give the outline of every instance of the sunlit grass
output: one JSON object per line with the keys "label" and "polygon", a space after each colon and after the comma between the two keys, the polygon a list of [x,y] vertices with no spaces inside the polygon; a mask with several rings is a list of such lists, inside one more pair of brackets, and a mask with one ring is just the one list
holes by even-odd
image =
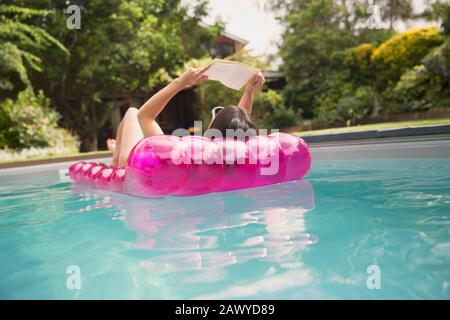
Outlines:
{"label": "sunlit grass", "polygon": [[0,150],[0,164],[7,164],[16,163],[20,166],[20,163],[38,160],[55,160],[61,158],[75,158],[83,156],[90,157],[107,157],[112,154],[108,151],[97,151],[81,153],[79,152],[56,153],[52,150],[45,148],[40,149],[38,148],[31,148],[24,150],[20,151]]}

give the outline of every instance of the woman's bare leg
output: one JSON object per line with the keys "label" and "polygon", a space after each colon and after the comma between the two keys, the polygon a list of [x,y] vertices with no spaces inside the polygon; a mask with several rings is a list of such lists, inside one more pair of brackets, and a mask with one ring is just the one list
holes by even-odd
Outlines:
{"label": "woman's bare leg", "polygon": [[129,108],[125,114],[120,124],[117,132],[116,145],[116,149],[113,156],[113,165],[120,166],[125,166],[127,162],[128,156],[132,149],[144,136],[137,117],[138,109],[134,108]]}
{"label": "woman's bare leg", "polygon": [[120,142],[118,143],[119,139],[120,141],[121,139],[123,124],[123,119],[122,119],[119,125],[116,135],[115,145],[113,153],[112,162],[112,163],[114,166],[118,166],[119,154],[120,146]]}
{"label": "woman's bare leg", "polygon": [[113,154],[115,153],[116,144],[116,140],[111,138],[108,138],[106,141],[107,147],[109,151]]}
{"label": "woman's bare leg", "polygon": [[[134,108],[129,108],[125,114],[118,127],[114,150],[113,153],[112,164],[115,166],[126,166],[128,157],[132,149],[144,136],[143,132],[138,119],[138,109]],[[150,136],[164,133],[156,121],[152,121],[147,124],[146,129]]]}
{"label": "woman's bare leg", "polygon": [[116,140],[111,138],[108,138],[106,144],[107,142],[107,147],[110,152],[111,150],[111,153],[114,153],[115,151],[115,146]]}
{"label": "woman's bare leg", "polygon": [[116,140],[121,140],[121,134],[123,126],[123,119],[119,122],[119,126],[116,135],[116,139],[108,138],[106,142],[108,150],[112,153],[112,165],[114,166],[118,166],[119,152],[119,145]]}

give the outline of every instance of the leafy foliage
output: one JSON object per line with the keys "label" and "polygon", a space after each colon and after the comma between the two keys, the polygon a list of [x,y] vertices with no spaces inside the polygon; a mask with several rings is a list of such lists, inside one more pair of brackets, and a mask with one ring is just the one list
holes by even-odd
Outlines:
{"label": "leafy foliage", "polygon": [[[435,49],[443,43],[446,32],[446,24],[449,5],[439,1],[427,5],[433,17],[443,20],[443,32],[436,27],[415,28],[396,34],[393,29],[397,22],[416,19],[410,0],[377,1],[293,0],[275,0],[273,5],[282,12],[281,20],[285,27],[282,44],[280,48],[284,63],[282,68],[287,76],[288,83],[283,92],[285,105],[296,110],[302,109],[304,118],[315,118],[322,122],[357,123],[367,117],[375,116],[382,112],[395,112],[419,110],[445,104],[445,96],[444,91],[448,91],[445,77],[447,65],[443,61],[443,54],[437,55]],[[423,75],[410,70],[419,65],[425,70]],[[376,27],[372,27],[374,16],[381,19]],[[373,15],[373,4],[378,6],[379,14]],[[437,70],[439,77],[429,70]],[[424,66],[426,56],[429,67]]]}
{"label": "leafy foliage", "polygon": [[69,30],[66,26],[65,1],[41,0],[3,0],[8,3],[19,3],[26,7],[53,12],[41,23],[50,34],[64,44],[70,54],[67,55],[52,47],[46,49],[43,66],[47,72],[40,74],[33,74],[33,84],[38,88],[44,89],[53,100],[64,118],[65,125],[76,129],[81,139],[83,152],[97,149],[97,133],[107,122],[111,110],[124,104],[129,105],[137,94],[146,92],[174,76],[175,72],[184,62],[193,57],[198,58],[206,54],[209,44],[220,30],[220,26],[200,27],[199,22],[207,13],[206,1],[202,0],[190,2],[188,7],[179,0],[111,0],[71,1],[71,5],[78,5],[81,9],[81,30]]}
{"label": "leafy foliage", "polygon": [[[1,103],[0,116],[0,147],[24,147],[33,146],[53,148],[60,138],[68,145],[77,145],[68,132],[57,128],[58,120],[68,127],[75,128],[82,141],[82,150],[96,149],[97,134],[107,121],[112,109],[132,104],[133,98],[173,79],[187,65],[202,66],[209,62],[207,50],[223,26],[220,22],[210,27],[200,26],[202,18],[208,14],[207,0],[186,1],[176,0],[71,0],[71,4],[81,7],[81,30],[69,30],[66,26],[65,2],[50,0],[2,0],[0,7],[0,96],[11,97],[22,91],[15,101],[10,99]],[[324,122],[345,122],[353,124],[381,112],[407,112],[449,105],[450,35],[450,5],[445,0],[436,0],[426,4],[427,9],[418,17],[442,21],[442,28],[416,28],[395,35],[394,27],[398,22],[416,19],[412,9],[412,0],[272,0],[273,7],[281,14],[280,20],[285,27],[280,52],[283,61],[282,70],[289,81],[282,93],[267,89],[256,96],[254,102],[254,116],[260,125],[282,128],[291,126],[302,117],[319,119]],[[205,122],[210,121],[210,109],[217,105],[237,104],[242,93],[227,88],[216,82],[205,82],[197,88],[197,111]],[[228,58],[266,69],[266,64],[243,50]],[[53,112],[43,94],[33,95],[32,87],[44,90],[63,118]],[[374,26],[373,4],[378,5],[380,22]]]}
{"label": "leafy foliage", "polygon": [[427,56],[422,59],[422,64],[417,65],[413,68],[406,71],[396,85],[393,91],[393,95],[403,111],[409,111],[424,110],[435,107],[444,106],[450,106],[450,42],[448,39],[444,44],[432,50]]}
{"label": "leafy foliage", "polygon": [[33,69],[37,71],[42,71],[42,61],[39,55],[43,51],[50,46],[54,46],[63,52],[67,53],[66,49],[59,41],[49,34],[46,30],[39,26],[30,22],[30,19],[36,17],[43,17],[51,13],[45,10],[39,10],[13,5],[0,4],[0,89],[10,91],[15,89],[19,85],[30,87],[31,85],[29,78],[29,69]]}
{"label": "leafy foliage", "polygon": [[380,83],[396,83],[404,71],[418,64],[421,60],[432,48],[442,44],[443,40],[443,36],[439,33],[439,29],[435,27],[427,27],[425,28],[419,28],[411,29],[395,35],[375,49],[372,54],[371,59],[376,66]]}
{"label": "leafy foliage", "polygon": [[271,128],[279,129],[283,129],[295,126],[298,122],[301,117],[298,110],[294,110],[291,108],[286,108],[285,106],[281,106],[276,108],[270,113],[268,113],[264,119],[264,127]]}
{"label": "leafy foliage", "polygon": [[[362,71],[370,75],[370,55],[373,48],[390,32],[382,32],[366,29],[358,29],[357,25],[363,25],[367,19],[367,6],[362,2],[353,1],[355,8],[349,8],[345,3],[332,0],[321,0],[317,1],[294,1],[290,2],[277,1],[287,13],[281,18],[285,26],[285,31],[280,49],[284,63],[282,68],[287,77],[288,83],[283,93],[286,106],[300,111],[305,118],[311,118],[319,114],[324,115],[325,110],[333,110],[337,105],[338,100],[352,90],[353,82],[350,77],[356,73],[361,80],[366,76],[359,73]],[[357,45],[359,41],[366,41],[370,38],[374,43],[369,43],[354,50],[352,57],[348,56],[347,50]],[[331,114],[322,118],[332,120],[340,117]],[[354,69],[348,67],[351,59],[356,59],[353,63]]]}
{"label": "leafy foliage", "polygon": [[59,147],[63,146],[76,150],[78,147],[78,140],[66,130],[58,127],[59,115],[54,109],[50,108],[50,100],[45,96],[41,90],[36,96],[31,89],[26,89],[18,94],[17,100],[8,99],[0,104],[0,148],[19,149],[34,147]]}
{"label": "leafy foliage", "polygon": [[376,47],[370,43],[365,43],[349,49],[346,53],[343,62],[346,67],[348,67],[352,78],[355,82],[364,83],[371,82],[370,78],[373,74],[373,68],[371,58]]}

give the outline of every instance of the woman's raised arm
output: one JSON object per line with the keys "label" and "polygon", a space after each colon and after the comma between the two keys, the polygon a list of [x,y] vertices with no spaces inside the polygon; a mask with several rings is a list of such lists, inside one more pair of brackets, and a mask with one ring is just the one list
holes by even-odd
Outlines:
{"label": "woman's raised arm", "polygon": [[260,71],[256,74],[246,83],[243,95],[242,96],[238,105],[238,106],[242,108],[250,115],[252,111],[253,99],[253,95],[255,91],[259,88],[265,83],[265,79],[262,73]]}
{"label": "woman's raised arm", "polygon": [[180,76],[154,95],[146,102],[140,108],[137,116],[141,127],[145,137],[163,133],[159,126],[155,121],[160,112],[164,109],[167,104],[177,93],[186,88],[197,84],[202,81],[208,79],[204,74],[208,67],[199,69],[190,69]]}

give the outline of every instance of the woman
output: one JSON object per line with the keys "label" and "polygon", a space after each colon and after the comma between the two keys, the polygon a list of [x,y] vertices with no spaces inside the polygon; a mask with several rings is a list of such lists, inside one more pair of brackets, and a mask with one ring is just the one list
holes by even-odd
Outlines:
{"label": "woman", "polygon": [[[133,108],[129,108],[122,119],[118,128],[116,140],[108,139],[107,144],[109,149],[113,154],[113,165],[118,166],[125,166],[130,152],[135,145],[143,138],[164,133],[163,132],[155,119],[171,99],[179,92],[184,89],[198,84],[208,78],[205,73],[209,67],[198,69],[190,69],[169,84],[164,88],[154,95],[139,109]],[[256,129],[256,126],[250,116],[252,111],[253,97],[255,91],[266,81],[260,71],[250,79],[245,86],[245,89],[238,106],[228,106],[222,109],[213,119],[209,127],[219,130],[225,136],[226,129],[241,129],[245,131],[249,129]]]}

